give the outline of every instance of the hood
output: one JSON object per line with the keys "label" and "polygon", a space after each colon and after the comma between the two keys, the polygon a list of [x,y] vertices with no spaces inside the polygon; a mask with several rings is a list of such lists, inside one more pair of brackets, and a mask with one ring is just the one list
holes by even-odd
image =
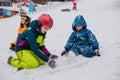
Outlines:
{"label": "hood", "polygon": [[44,36],[47,34],[45,33],[40,33],[42,32],[38,31],[38,28],[41,29],[42,25],[37,22],[39,21],[35,20],[30,23],[29,27],[36,31],[40,34]]}
{"label": "hood", "polygon": [[76,15],[76,19],[75,17],[74,21],[72,25],[72,29],[75,30],[76,30],[75,27],[78,26],[83,26],[84,29],[87,28],[87,24],[83,16],[82,15],[78,15],[77,17]]}
{"label": "hood", "polygon": [[29,26],[30,27],[34,29],[35,29],[36,21],[37,20],[35,20],[31,22]]}
{"label": "hood", "polygon": [[42,26],[43,25],[40,26],[37,21],[38,20],[34,20],[30,23],[29,27],[31,27],[33,29],[37,30],[37,28],[41,28]]}

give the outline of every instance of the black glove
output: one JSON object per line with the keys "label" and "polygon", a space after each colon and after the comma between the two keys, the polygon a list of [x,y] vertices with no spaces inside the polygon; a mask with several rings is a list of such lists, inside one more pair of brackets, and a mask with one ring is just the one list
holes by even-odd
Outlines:
{"label": "black glove", "polygon": [[55,62],[56,63],[54,60],[50,59],[48,60],[48,64],[51,68],[55,69],[53,68],[56,68]]}
{"label": "black glove", "polygon": [[61,56],[66,55],[68,55],[68,51],[64,50],[61,54]]}
{"label": "black glove", "polygon": [[99,50],[100,49],[95,49],[95,52],[97,56],[101,56]]}

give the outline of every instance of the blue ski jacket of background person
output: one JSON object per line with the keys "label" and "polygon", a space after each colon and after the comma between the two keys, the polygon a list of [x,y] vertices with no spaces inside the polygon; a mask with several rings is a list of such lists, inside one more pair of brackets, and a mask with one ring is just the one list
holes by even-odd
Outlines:
{"label": "blue ski jacket of background person", "polygon": [[35,6],[32,4],[30,4],[29,8],[29,12],[32,12],[32,14],[35,10]]}
{"label": "blue ski jacket of background person", "polygon": [[[37,38],[41,36],[43,40],[44,40],[46,33],[43,34],[43,33],[38,32],[36,28],[37,22],[37,20],[35,20],[31,22],[28,29],[25,30],[18,38],[16,45],[16,52],[17,52],[21,50],[32,50],[33,52],[34,54],[35,52],[35,56],[36,55],[41,59],[44,61],[48,61],[48,57],[45,55],[44,54],[39,48],[39,43],[37,42]],[[44,47],[44,44],[43,45]]]}
{"label": "blue ski jacket of background person", "polygon": [[[83,16],[80,15],[76,17],[73,23],[72,27],[73,31],[70,36],[65,46],[65,48],[68,52],[70,50],[74,52],[75,54],[76,55],[81,54],[87,57],[91,57],[97,54],[95,52],[94,50],[99,48],[99,44],[96,38],[92,32],[88,29],[87,30],[87,25],[85,19],[84,20]],[[77,31],[75,27],[77,26],[83,26],[83,29],[79,31]]]}

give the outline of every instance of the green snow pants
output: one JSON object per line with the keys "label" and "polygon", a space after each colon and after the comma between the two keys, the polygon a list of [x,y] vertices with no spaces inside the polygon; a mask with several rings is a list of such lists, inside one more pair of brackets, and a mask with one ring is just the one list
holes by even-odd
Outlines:
{"label": "green snow pants", "polygon": [[18,58],[12,58],[11,63],[12,66],[19,68],[31,69],[39,67],[40,65],[44,65],[45,63],[43,60],[38,57],[30,50],[23,50],[16,52],[16,54]]}

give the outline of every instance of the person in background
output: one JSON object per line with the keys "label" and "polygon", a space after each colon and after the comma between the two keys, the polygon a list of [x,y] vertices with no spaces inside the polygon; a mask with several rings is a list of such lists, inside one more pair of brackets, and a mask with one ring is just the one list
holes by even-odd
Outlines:
{"label": "person in background", "polygon": [[[30,17],[26,15],[27,14],[23,12],[22,14],[21,12],[21,18],[20,27],[18,29],[18,36],[25,30],[27,29],[30,23],[31,19]],[[11,44],[10,42],[10,48],[8,49],[15,51],[15,47],[16,41],[15,39]]]}
{"label": "person in background", "polygon": [[22,13],[21,16],[21,20],[20,27],[18,29],[18,35],[19,35],[25,30],[28,28],[30,23],[31,19],[28,15],[25,14],[27,13]]}
{"label": "person in background", "polygon": [[19,69],[32,69],[37,68],[41,65],[44,65],[47,61],[48,65],[52,68],[55,68],[56,66],[54,59],[58,58],[58,56],[50,53],[46,47],[45,44],[45,40],[47,31],[51,29],[53,25],[53,21],[52,17],[48,14],[43,14],[36,20],[34,20],[30,23],[29,28],[28,28],[19,36],[17,40],[15,52],[16,52],[17,58],[15,58],[11,56],[8,58],[8,62],[7,63]]}
{"label": "person in background", "polygon": [[72,0],[72,10],[76,10],[77,12],[77,0]]}
{"label": "person in background", "polygon": [[31,3],[29,6],[29,13],[33,13],[35,11],[35,7],[34,4]]}
{"label": "person in background", "polygon": [[82,15],[78,15],[78,17],[77,15],[72,25],[73,32],[71,34],[64,48],[66,49],[61,53],[61,56],[66,55],[68,55],[69,51],[73,51],[74,52],[76,56],[80,55],[80,54],[86,57],[91,57],[96,56],[94,55],[100,56],[99,49],[99,44],[95,36],[91,31],[92,30],[87,29],[87,24],[83,16]]}

